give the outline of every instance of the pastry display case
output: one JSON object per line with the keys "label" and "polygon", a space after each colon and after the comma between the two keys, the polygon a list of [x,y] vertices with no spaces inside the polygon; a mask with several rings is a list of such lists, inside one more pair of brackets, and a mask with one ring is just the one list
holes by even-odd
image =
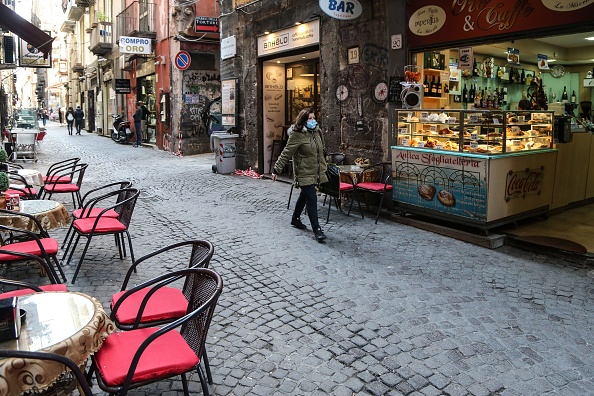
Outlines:
{"label": "pastry display case", "polygon": [[557,155],[558,151],[553,136],[553,112],[542,111],[464,110],[418,110],[397,110],[391,132],[392,144],[391,150],[393,169],[393,195],[394,207],[401,212],[410,212],[487,229],[524,218],[546,213],[551,205]]}
{"label": "pastry display case", "polygon": [[531,152],[536,150],[554,148],[553,133],[553,111],[514,111],[492,110],[432,110],[418,109],[416,110],[398,110],[395,118],[398,124],[393,133],[394,142],[398,146],[426,148],[449,151],[495,155],[516,152]]}

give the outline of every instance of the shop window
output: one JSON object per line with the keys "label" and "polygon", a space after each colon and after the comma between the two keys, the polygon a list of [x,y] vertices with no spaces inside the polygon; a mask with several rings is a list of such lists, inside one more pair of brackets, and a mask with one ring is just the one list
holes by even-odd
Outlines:
{"label": "shop window", "polygon": [[319,62],[315,61],[291,63],[286,65],[287,85],[287,117],[286,124],[292,124],[300,111],[306,108],[314,108],[316,111],[316,115],[319,119],[319,103],[320,99],[319,94],[320,90],[319,67]]}

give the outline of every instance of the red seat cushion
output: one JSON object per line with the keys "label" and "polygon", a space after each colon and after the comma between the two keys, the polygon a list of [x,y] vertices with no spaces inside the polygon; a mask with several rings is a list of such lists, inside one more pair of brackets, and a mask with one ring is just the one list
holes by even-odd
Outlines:
{"label": "red seat cushion", "polygon": [[[22,196],[31,195],[37,195],[37,191],[33,188],[25,188],[24,185],[22,190],[10,189],[12,188],[10,188],[4,191],[4,194],[17,194],[22,197]],[[28,193],[24,192],[28,190]]]}
{"label": "red seat cushion", "polygon": [[74,192],[79,191],[79,187],[75,184],[65,183],[58,183],[56,184],[48,184],[43,187],[47,192],[55,193],[59,193]]}
{"label": "red seat cushion", "polygon": [[[5,245],[1,247],[1,249],[31,254],[42,258],[41,250],[36,241],[26,241],[24,242],[18,242]],[[42,238],[40,241],[46,253],[50,256],[57,254],[59,245],[58,241],[53,238]],[[23,257],[13,255],[5,253],[1,253],[0,256],[0,261],[12,261],[23,260]]]}
{"label": "red seat cushion", "polygon": [[348,183],[340,182],[340,186],[339,187],[340,191],[348,191],[353,189],[354,188],[352,184]]}
{"label": "red seat cushion", "polygon": [[[140,359],[133,377],[132,382],[139,382],[159,378],[171,377],[192,370],[199,364],[200,360],[186,342],[178,331],[172,330],[154,340],[147,348]],[[159,328],[147,328],[122,332],[115,332],[108,336],[100,350],[93,356],[100,374],[106,384],[110,386],[119,386],[124,382],[134,355],[141,343]]]}
{"label": "red seat cushion", "polygon": [[43,181],[45,184],[62,183],[71,183],[71,181],[72,181],[70,176],[61,176],[55,175],[49,176],[45,175],[47,176],[43,176]]}
{"label": "red seat cushion", "polygon": [[[144,310],[141,322],[148,322],[179,318],[185,315],[188,303],[181,290],[173,287],[161,287],[151,297]],[[134,293],[126,298],[124,302],[119,306],[116,314],[117,320],[123,324],[133,324],[139,311],[139,308],[145,296],[152,289],[146,288]],[[124,290],[113,295],[111,304],[112,308],[125,292]]]}
{"label": "red seat cushion", "polygon": [[[95,228],[94,233],[113,233],[122,232],[126,230],[126,226],[116,219],[102,216],[99,220]],[[97,219],[98,218],[81,218],[83,219],[78,219],[73,222],[73,227],[82,233],[87,234],[93,231],[93,227]]]}
{"label": "red seat cushion", "polygon": [[[362,182],[357,184],[357,188],[362,189],[378,192],[383,191],[384,189],[384,183],[372,182]],[[385,186],[387,191],[388,191],[392,190],[392,186],[393,185],[389,184]]]}
{"label": "red seat cushion", "polygon": [[[0,294],[0,299],[11,298],[16,296],[20,296],[27,295],[35,293],[35,291],[31,289],[26,288],[24,289],[20,289]],[[64,292],[68,291],[66,284],[52,284],[48,285],[41,286],[39,287],[44,291]]]}
{"label": "red seat cushion", "polygon": [[[96,217],[106,208],[100,208],[94,207],[96,208],[91,209],[89,214],[89,210],[86,211],[85,214],[86,217]],[[118,213],[114,210],[110,209],[102,215],[102,217],[106,217],[117,218],[119,217]],[[77,209],[73,211],[72,216],[76,219],[78,219],[82,217],[82,209]]]}

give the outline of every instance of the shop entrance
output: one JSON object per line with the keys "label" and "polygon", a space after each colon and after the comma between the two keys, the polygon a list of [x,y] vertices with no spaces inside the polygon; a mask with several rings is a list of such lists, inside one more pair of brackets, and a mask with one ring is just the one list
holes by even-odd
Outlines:
{"label": "shop entrance", "polygon": [[143,137],[143,141],[151,143],[156,143],[156,111],[155,82],[155,75],[149,75],[144,77],[138,78],[138,85],[137,100],[143,101],[144,105],[149,109],[149,113]]}
{"label": "shop entrance", "polygon": [[[319,70],[319,51],[312,51],[273,59],[263,62],[262,72],[263,88],[263,127],[264,173],[271,173],[274,165],[286,143],[288,138],[287,131],[290,125],[294,123],[295,118],[302,109],[313,108],[319,120],[320,85]],[[289,177],[292,172],[291,166],[286,166],[282,173]]]}

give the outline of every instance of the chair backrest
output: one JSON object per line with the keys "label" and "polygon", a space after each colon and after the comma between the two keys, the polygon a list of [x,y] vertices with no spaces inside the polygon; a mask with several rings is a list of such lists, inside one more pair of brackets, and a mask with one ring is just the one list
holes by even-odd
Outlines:
{"label": "chair backrest", "polygon": [[362,173],[374,172],[378,173],[374,179],[376,182],[388,185],[392,183],[392,164],[389,162],[382,162],[373,165],[365,169]]}
{"label": "chair backrest", "polygon": [[78,382],[78,389],[81,394],[85,396],[92,396],[93,394],[89,385],[84,375],[79,367],[70,359],[62,355],[47,352],[12,350],[0,350],[0,358],[16,358],[23,359],[23,362],[20,362],[21,370],[26,370],[32,377],[36,377],[37,372],[40,371],[35,367],[40,365],[35,360],[54,361],[63,365],[73,374]]}
{"label": "chair backrest", "polygon": [[343,165],[346,158],[346,156],[344,153],[336,152],[335,153],[331,153],[327,154],[327,161],[330,163],[336,164],[337,165]]}
{"label": "chair backrest", "polygon": [[[101,196],[112,191],[117,191],[132,187],[132,182],[128,181],[120,181],[111,183],[89,190],[82,198],[82,206],[84,207],[86,203],[93,199]],[[116,202],[120,202],[124,199],[125,195],[124,190],[117,198]]]}
{"label": "chair backrest", "polygon": [[69,174],[72,179],[72,183],[77,185],[80,188],[82,184],[84,178],[85,172],[88,166],[88,164],[83,164],[77,163],[79,164],[74,165],[72,171],[71,171],[66,174]]}
{"label": "chair backrest", "polygon": [[336,165],[332,163],[328,163],[327,166],[328,171],[325,173],[328,178],[328,182],[320,185],[319,189],[321,193],[327,194],[334,197],[338,197],[340,193],[340,168]]}
{"label": "chair backrest", "polygon": [[140,193],[140,190],[135,188],[127,188],[118,191],[118,199],[123,196],[123,199],[117,203],[114,209],[119,215],[118,220],[128,228],[132,217],[138,197]]}
{"label": "chair backrest", "polygon": [[10,171],[6,173],[11,183],[10,188],[12,190],[16,190],[22,192],[21,197],[27,199],[37,199],[37,192],[32,186],[28,184],[25,178],[21,175],[16,172],[18,171]]}
{"label": "chair backrest", "polygon": [[32,132],[28,132],[18,133],[17,131],[16,136],[16,145],[34,145],[37,139],[37,133]]}
{"label": "chair backrest", "polygon": [[53,173],[57,170],[65,170],[70,168],[71,169],[80,161],[80,157],[73,157],[75,158],[71,158],[51,164],[46,173],[46,176],[52,176]]}
{"label": "chair backrest", "polygon": [[208,268],[210,261],[214,254],[214,247],[211,242],[203,240],[189,240],[169,245],[146,255],[140,258],[133,263],[128,270],[121,288],[121,291],[127,290],[131,275],[137,272],[138,265],[159,266],[166,262],[169,268],[178,268],[178,264],[183,265],[187,259],[187,268]]}

